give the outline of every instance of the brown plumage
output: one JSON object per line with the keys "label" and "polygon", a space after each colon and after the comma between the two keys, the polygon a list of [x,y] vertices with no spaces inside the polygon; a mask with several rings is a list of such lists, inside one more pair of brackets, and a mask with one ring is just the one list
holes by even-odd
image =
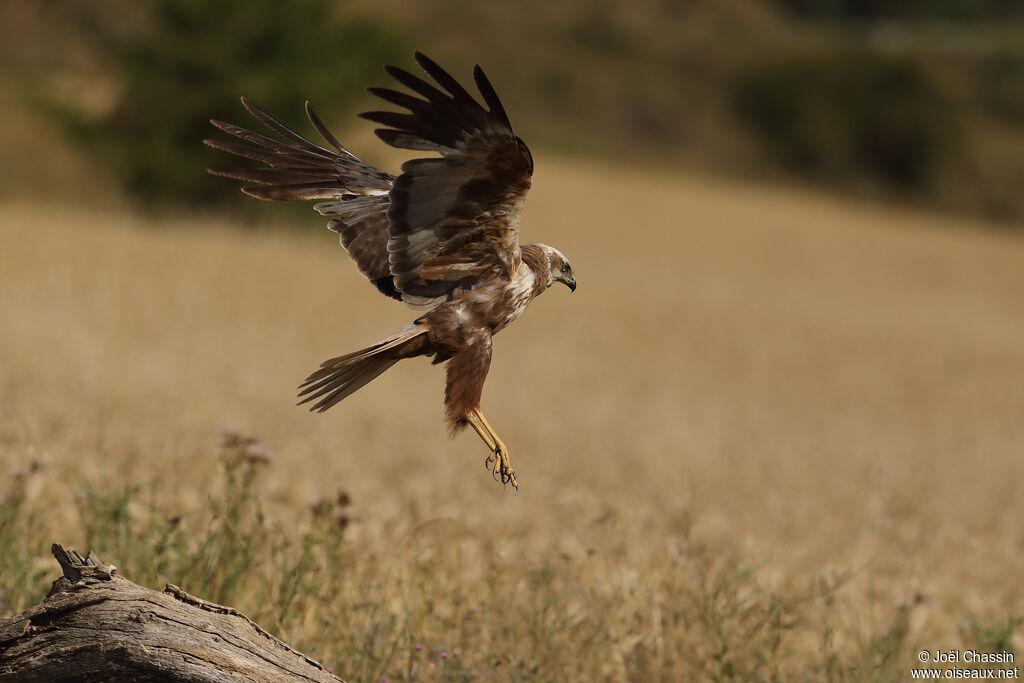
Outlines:
{"label": "brown plumage", "polygon": [[362,274],[384,294],[425,312],[406,328],[362,350],[326,361],[300,385],[301,403],[314,402],[311,409],[322,413],[406,357],[428,356],[436,363],[447,362],[446,414],[454,432],[470,424],[492,452],[488,460],[496,479],[517,486],[506,448],[480,410],[481,395],[491,359],[492,336],[516,319],[534,298],[558,281],[576,290],[572,267],[561,252],[544,244],[519,245],[519,218],[532,178],[533,159],[524,142],[514,134],[504,108],[482,70],[475,66],[473,75],[486,109],[440,66],[418,52],[415,59],[441,89],[398,67],[386,66],[387,72],[416,95],[384,88],[370,88],[371,93],[409,112],[372,111],[360,116],[388,127],[375,130],[380,139],[395,147],[439,153],[439,157],[413,159],[404,163],[397,178],[358,159],[340,144],[306,103],[308,117],[331,150],[297,134],[243,98],[244,107],[284,141],[216,120],[212,125],[249,144],[220,140],[205,140],[212,147],[265,163],[267,167],[210,170],[215,174],[256,183],[242,190],[253,197],[276,200],[323,200],[313,208],[333,218],[328,223]]}

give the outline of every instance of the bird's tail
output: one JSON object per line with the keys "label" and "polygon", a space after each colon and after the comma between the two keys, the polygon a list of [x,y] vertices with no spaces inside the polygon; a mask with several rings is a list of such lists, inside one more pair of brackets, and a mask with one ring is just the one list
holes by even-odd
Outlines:
{"label": "bird's tail", "polygon": [[425,346],[427,326],[423,324],[414,324],[362,350],[327,360],[300,385],[300,405],[319,399],[309,410],[323,412],[364,386],[402,359],[416,355]]}

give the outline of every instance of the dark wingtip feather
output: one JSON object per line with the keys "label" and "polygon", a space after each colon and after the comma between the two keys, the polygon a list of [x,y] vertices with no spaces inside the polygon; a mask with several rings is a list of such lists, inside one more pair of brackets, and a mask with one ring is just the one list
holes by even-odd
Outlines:
{"label": "dark wingtip feather", "polygon": [[473,71],[474,79],[480,92],[490,109],[490,113],[498,117],[501,122],[511,130],[511,124],[504,108],[494,89],[482,69],[479,65],[475,65]]}
{"label": "dark wingtip feather", "polygon": [[213,168],[207,168],[206,170],[209,174],[220,177],[225,177],[229,178],[236,179],[231,173],[231,169]]}
{"label": "dark wingtip feather", "polygon": [[241,188],[242,193],[248,196],[256,199],[265,200],[270,200],[270,198],[263,196],[256,191],[256,187],[260,186],[247,186]]}
{"label": "dark wingtip feather", "polygon": [[421,109],[429,103],[425,100],[419,99],[410,94],[393,90],[388,88],[378,87],[371,87],[366,90],[375,96],[388,102],[412,111],[416,111]]}
{"label": "dark wingtip feather", "polygon": [[416,51],[414,54],[414,58],[418,65],[429,75],[433,76],[433,71],[438,70],[444,71],[436,63],[424,54],[422,52]]}
{"label": "dark wingtip feather", "polygon": [[450,99],[450,97],[423,79],[403,69],[393,66],[385,66],[386,70],[391,76],[404,85],[433,103],[443,102]]}
{"label": "dark wingtip feather", "polygon": [[[406,131],[387,128],[378,128],[374,130],[376,136],[389,145],[397,148],[421,151],[439,151],[438,143],[426,139],[414,133],[410,133]],[[446,151],[455,152],[454,148],[444,145],[440,146]]]}
{"label": "dark wingtip feather", "polygon": [[385,65],[384,68],[387,73],[394,78],[401,80],[405,77],[413,76],[411,73],[400,67],[392,65]]}
{"label": "dark wingtip feather", "polygon": [[348,152],[328,129],[312,108],[309,100],[306,100],[304,106],[307,117],[317,131],[325,140],[339,151],[348,154]]}
{"label": "dark wingtip feather", "polygon": [[262,121],[270,116],[263,110],[247,98],[241,95],[240,100],[244,108],[254,117]]}
{"label": "dark wingtip feather", "polygon": [[475,102],[472,97],[458,82],[455,78],[438,64],[424,54],[417,52],[415,54],[416,60],[424,71],[451,94],[456,101],[464,103],[468,101]]}

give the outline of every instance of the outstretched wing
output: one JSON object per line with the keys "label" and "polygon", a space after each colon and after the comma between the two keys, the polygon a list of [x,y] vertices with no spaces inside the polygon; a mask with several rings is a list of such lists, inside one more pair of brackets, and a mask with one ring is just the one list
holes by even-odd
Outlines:
{"label": "outstretched wing", "polygon": [[394,180],[393,176],[362,161],[345,149],[328,130],[307,102],[306,112],[312,124],[333,150],[318,145],[291,130],[243,97],[242,104],[257,119],[285,141],[257,133],[233,124],[212,120],[214,126],[246,143],[223,140],[203,140],[207,145],[239,156],[265,163],[268,167],[210,169],[210,173],[259,184],[244,187],[243,192],[256,198],[286,201],[325,200],[314,207],[320,214],[334,216],[327,226],[338,233],[340,241],[363,275],[388,296],[399,298],[391,273],[387,250],[389,191]]}
{"label": "outstretched wing", "polygon": [[409,160],[390,190],[388,257],[394,285],[408,304],[429,308],[492,277],[511,277],[520,263],[518,228],[522,206],[531,184],[533,159],[525,144],[514,135],[504,108],[480,67],[474,67],[474,79],[488,109],[484,109],[454,78],[426,56],[416,52],[416,61],[444,91],[397,67],[387,66],[388,73],[420,97],[385,88],[370,88],[370,92],[410,113],[375,111],[360,116],[388,127],[375,131],[380,138],[394,147],[439,152],[442,157]]}

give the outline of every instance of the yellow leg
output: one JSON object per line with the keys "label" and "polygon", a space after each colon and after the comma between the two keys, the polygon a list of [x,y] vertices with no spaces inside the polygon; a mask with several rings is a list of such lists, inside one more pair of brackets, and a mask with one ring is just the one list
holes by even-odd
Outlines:
{"label": "yellow leg", "polygon": [[469,421],[484,442],[493,453],[486,461],[496,479],[505,485],[511,484],[518,491],[518,485],[515,472],[511,467],[508,448],[502,441],[493,428],[486,419],[479,407],[473,409],[473,413]]}
{"label": "yellow leg", "polygon": [[480,421],[476,419],[470,419],[469,423],[492,452],[496,450],[496,446],[489,434],[485,429]]}

